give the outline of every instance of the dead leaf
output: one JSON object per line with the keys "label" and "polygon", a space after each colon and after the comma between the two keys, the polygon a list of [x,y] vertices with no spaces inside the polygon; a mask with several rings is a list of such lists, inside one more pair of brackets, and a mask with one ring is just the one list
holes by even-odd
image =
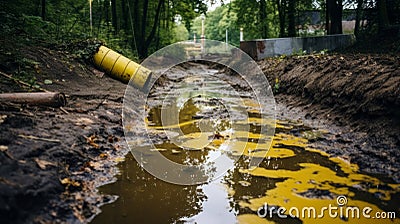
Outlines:
{"label": "dead leaf", "polygon": [[61,182],[63,185],[72,186],[79,187],[80,185],[80,183],[76,181],[72,180],[69,178],[65,178],[61,180]]}
{"label": "dead leaf", "polygon": [[104,153],[102,153],[98,156],[102,159],[104,159],[108,158],[108,154]]}
{"label": "dead leaf", "polygon": [[3,152],[7,151],[8,150],[8,146],[0,145],[0,151]]}
{"label": "dead leaf", "polygon": [[100,146],[96,143],[95,142],[97,139],[95,135],[93,135],[89,137],[86,137],[88,144],[96,148],[97,150],[99,147]]}
{"label": "dead leaf", "polygon": [[52,166],[58,166],[55,163],[43,160],[38,159],[40,158],[36,158],[34,159],[38,166],[43,170],[45,170],[47,165]]}
{"label": "dead leaf", "polygon": [[2,124],[5,120],[7,117],[7,115],[0,115],[0,124]]}
{"label": "dead leaf", "polygon": [[96,170],[101,170],[102,164],[98,162],[96,162],[90,161],[88,165],[90,165],[88,166]]}

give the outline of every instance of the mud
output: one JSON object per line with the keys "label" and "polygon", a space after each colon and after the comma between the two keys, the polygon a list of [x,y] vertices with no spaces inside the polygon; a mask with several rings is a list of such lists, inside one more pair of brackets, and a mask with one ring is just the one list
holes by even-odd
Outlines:
{"label": "mud", "polygon": [[[128,150],[124,147],[123,132],[121,121],[121,110],[125,85],[106,76],[101,72],[90,66],[79,62],[65,52],[37,47],[32,47],[22,51],[25,58],[37,62],[36,83],[47,90],[65,92],[68,103],[64,108],[31,107],[24,105],[2,105],[0,113],[0,219],[2,223],[50,222],[83,222],[89,220],[100,211],[98,207],[102,204],[114,200],[114,197],[98,194],[96,187],[114,180],[116,172],[115,165],[124,158]],[[25,91],[35,91],[34,89],[19,85],[11,80],[1,77],[0,86],[2,92]],[[52,80],[52,85],[44,85],[44,79]],[[9,66],[9,71],[14,68]]]}
{"label": "mud", "polygon": [[317,55],[299,56],[265,59],[259,63],[271,84],[274,85],[277,77],[279,82],[279,88],[274,95],[279,105],[284,105],[282,109],[283,114],[308,120],[312,123],[319,123],[324,120],[327,125],[336,125],[335,129],[340,133],[337,137],[344,139],[334,142],[326,141],[330,145],[340,142],[351,143],[350,146],[342,147],[338,146],[337,150],[329,153],[342,156],[359,165],[361,170],[378,174],[388,175],[400,183],[400,160],[398,155],[400,148],[400,76],[399,63],[400,57],[396,55],[378,54],[333,54],[329,55]]}
{"label": "mud", "polygon": [[[125,85],[106,76],[101,72],[77,59],[68,52],[40,47],[31,47],[19,50],[20,56],[35,62],[29,66],[36,78],[36,83],[47,90],[64,92],[67,96],[68,105],[61,109],[23,106],[17,105],[0,105],[0,219],[2,223],[87,222],[100,212],[99,206],[116,200],[115,196],[103,195],[98,192],[97,187],[115,180],[116,164],[123,160],[128,151],[124,142],[121,120],[121,110]],[[328,125],[336,134],[321,137],[310,132],[310,141],[317,139],[329,145],[325,150],[332,154],[359,164],[362,170],[400,182],[398,150],[399,146],[398,126],[399,100],[399,83],[398,56],[338,55],[316,57],[312,56],[307,57],[266,60],[260,63],[272,84],[276,75],[280,81],[279,92],[276,96],[282,117],[302,118],[306,122],[323,125],[326,119],[339,126]],[[0,77],[0,92],[35,91],[35,89],[20,85],[11,80]],[[8,48],[1,51],[1,71],[11,74],[16,73],[20,65],[9,59]],[[241,89],[240,79],[228,78],[234,89]],[[305,126],[298,125],[291,132],[304,132]],[[46,79],[51,80],[52,84],[44,84]],[[169,80],[160,80],[159,85]],[[362,78],[366,73],[369,78]]]}
{"label": "mud", "polygon": [[[122,223],[263,223],[270,221],[277,223],[316,223],[313,219],[301,217],[294,219],[280,219],[276,217],[260,217],[256,211],[266,203],[274,208],[294,206],[298,208],[311,205],[320,208],[329,204],[334,204],[338,195],[346,195],[349,200],[349,205],[368,206],[381,211],[398,211],[399,184],[395,184],[391,177],[386,174],[369,173],[361,171],[357,165],[349,161],[349,157],[343,153],[343,149],[355,152],[354,143],[360,141],[360,133],[348,133],[340,127],[326,124],[325,119],[316,121],[310,118],[305,118],[293,108],[288,108],[279,103],[275,132],[271,147],[267,143],[267,133],[262,133],[262,127],[270,127],[271,123],[266,119],[262,119],[253,97],[248,95],[247,85],[239,76],[222,72],[217,73],[208,66],[188,62],[189,66],[178,66],[169,70],[163,80],[163,84],[154,88],[148,100],[149,108],[145,130],[156,135],[151,139],[154,145],[129,143],[137,160],[129,154],[124,162],[118,165],[121,171],[116,182],[99,188],[105,194],[114,194],[120,196],[115,203],[102,207],[102,213],[92,221],[96,224],[115,222]],[[243,153],[243,157],[239,158],[228,172],[216,180],[196,185],[186,186],[175,184],[169,184],[151,175],[143,169],[139,163],[151,163],[154,150],[178,164],[189,164],[200,161],[204,164],[219,152],[231,160]],[[238,120],[233,110],[229,112],[218,105],[218,96],[223,91],[229,102],[243,97],[249,117]],[[180,108],[178,113],[167,113],[169,117],[179,114],[178,118],[170,123],[162,118],[163,110],[176,107]],[[200,125],[208,121],[214,117],[218,123],[212,130],[199,129]],[[250,154],[263,160],[255,169],[249,168],[248,159]],[[224,165],[216,163],[202,171],[211,176]],[[236,89],[216,88],[222,85],[207,75],[211,75],[221,81],[228,82]],[[173,89],[179,93],[176,101],[164,99]],[[367,222],[368,220],[354,220],[344,215],[340,218],[350,223]],[[322,217],[319,222],[334,223],[339,221],[328,217]],[[163,131],[175,133],[167,138]],[[362,147],[372,147],[366,143]],[[140,152],[142,157],[136,156]],[[385,220],[389,222],[398,220]],[[195,92],[200,87],[201,91]]]}

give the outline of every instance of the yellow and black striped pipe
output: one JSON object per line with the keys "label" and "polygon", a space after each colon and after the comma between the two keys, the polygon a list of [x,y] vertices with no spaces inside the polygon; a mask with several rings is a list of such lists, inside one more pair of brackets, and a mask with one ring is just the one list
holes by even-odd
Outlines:
{"label": "yellow and black striped pipe", "polygon": [[127,83],[132,79],[131,83],[136,87],[142,90],[146,90],[152,74],[150,70],[114,51],[102,45],[94,56],[94,63],[99,67],[111,76],[125,83]]}

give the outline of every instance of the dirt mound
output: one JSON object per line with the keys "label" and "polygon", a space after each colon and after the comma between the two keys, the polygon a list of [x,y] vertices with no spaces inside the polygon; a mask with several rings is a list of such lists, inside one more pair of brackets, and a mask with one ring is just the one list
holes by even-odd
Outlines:
{"label": "dirt mound", "polygon": [[[397,156],[400,148],[400,94],[400,56],[379,54],[374,55],[368,54],[333,54],[331,55],[315,55],[286,57],[265,59],[259,62],[259,64],[273,86],[278,78],[279,86],[276,90],[276,98],[278,103],[283,103],[288,106],[299,107],[308,112],[305,117],[315,119],[325,119],[339,125],[348,127],[349,132],[356,131],[366,133],[359,144],[357,153],[352,153],[350,159],[358,164],[362,169],[370,171],[372,166],[383,167],[382,164],[390,164],[394,167],[400,167],[400,160]],[[362,140],[376,147],[367,150],[363,148]],[[394,172],[382,169],[372,169],[373,173],[389,173]]]}
{"label": "dirt mound", "polygon": [[[23,80],[33,86],[25,86],[5,77],[1,76],[0,81],[1,92],[29,91],[37,91],[37,85],[47,90],[64,92],[67,97],[68,105],[62,109],[56,108],[34,107],[23,105],[0,105],[0,220],[5,223],[45,222],[51,220],[51,222],[72,222],[88,220],[95,214],[99,212],[98,206],[115,198],[98,194],[96,187],[112,180],[117,170],[113,167],[127,154],[127,149],[124,145],[121,118],[122,103],[125,85],[108,77],[88,64],[83,63],[68,52],[40,47],[29,47],[12,51],[6,47],[1,52],[1,71],[10,74],[19,79],[29,76],[28,72],[33,72],[35,79],[31,82]],[[18,55],[9,55],[19,51]]]}

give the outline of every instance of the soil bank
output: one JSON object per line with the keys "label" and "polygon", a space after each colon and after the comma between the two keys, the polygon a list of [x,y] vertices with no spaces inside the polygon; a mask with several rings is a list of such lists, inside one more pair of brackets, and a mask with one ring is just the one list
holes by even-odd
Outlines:
{"label": "soil bank", "polygon": [[332,124],[340,125],[342,132],[346,132],[348,141],[353,141],[354,149],[338,148],[338,152],[329,152],[342,156],[359,165],[361,170],[378,174],[390,175],[396,182],[400,182],[400,160],[399,156],[400,144],[400,56],[387,54],[359,54],[351,53],[343,54],[335,53],[327,55],[320,54],[312,55],[271,58],[260,61],[259,64],[273,87],[277,80],[279,84],[275,96],[278,103],[285,105],[287,112],[304,119],[319,120],[326,120]]}

